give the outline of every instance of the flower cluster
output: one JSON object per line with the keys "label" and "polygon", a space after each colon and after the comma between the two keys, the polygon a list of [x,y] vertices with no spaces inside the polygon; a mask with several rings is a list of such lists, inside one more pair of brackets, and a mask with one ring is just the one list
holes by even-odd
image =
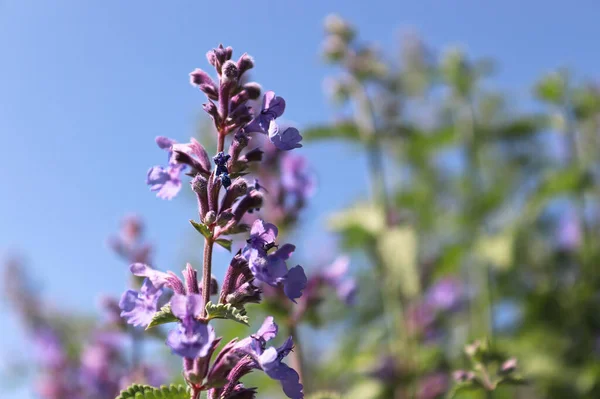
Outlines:
{"label": "flower cluster", "polygon": [[[166,344],[174,354],[183,358],[183,373],[192,399],[197,399],[204,390],[210,399],[254,398],[256,390],[242,385],[241,378],[252,370],[261,370],[274,379],[280,381],[284,392],[290,398],[299,399],[304,397],[299,374],[281,361],[294,349],[291,337],[280,347],[266,347],[266,343],[277,335],[278,328],[272,317],[268,317],[256,334],[241,340],[235,340],[226,345],[213,357],[221,341],[210,322],[214,318],[229,319],[248,324],[245,305],[261,301],[262,287],[280,287],[291,302],[298,302],[308,283],[302,266],[288,267],[287,263],[296,247],[291,244],[277,245],[278,227],[257,218],[248,226],[246,215],[262,207],[265,192],[259,184],[249,185],[243,177],[251,166],[263,160],[262,137],[268,138],[271,151],[288,151],[300,147],[302,137],[296,128],[280,125],[277,120],[284,113],[286,102],[270,90],[264,94],[261,109],[254,110],[248,101],[259,99],[262,90],[257,83],[244,83],[243,74],[254,66],[254,60],[245,53],[235,62],[231,60],[232,48],[221,46],[208,52],[207,58],[219,77],[216,82],[204,70],[196,69],[190,75],[191,83],[208,97],[203,107],[211,117],[218,136],[217,153],[211,158],[203,146],[193,138],[186,145],[169,138],[157,137],[156,144],[168,154],[168,165],[151,167],[147,175],[147,183],[160,199],[173,199],[181,189],[183,172],[190,177],[190,184],[197,197],[199,221],[189,221],[204,238],[204,254],[201,276],[189,263],[179,278],[175,273],[156,270],[146,263],[132,258],[130,269],[133,275],[144,278],[140,288],[125,290],[119,303],[122,317],[132,326],[150,328],[168,322],[178,323],[167,333]],[[245,247],[233,256],[220,289],[211,274],[214,244],[230,249],[232,244],[231,235],[249,231]],[[289,167],[291,175],[284,179],[290,190],[303,191],[301,165]],[[259,146],[246,148],[255,141]],[[213,304],[211,295],[218,296]]]}

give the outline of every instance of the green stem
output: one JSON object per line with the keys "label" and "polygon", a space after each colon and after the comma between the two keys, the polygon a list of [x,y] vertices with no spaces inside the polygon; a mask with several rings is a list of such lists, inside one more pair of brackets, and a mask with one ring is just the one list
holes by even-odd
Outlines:
{"label": "green stem", "polygon": [[[202,295],[203,301],[205,305],[210,301],[211,283],[211,276],[212,256],[213,242],[212,238],[205,238],[204,250],[203,259],[203,276]],[[206,317],[206,309],[204,306],[202,309],[201,317]]]}

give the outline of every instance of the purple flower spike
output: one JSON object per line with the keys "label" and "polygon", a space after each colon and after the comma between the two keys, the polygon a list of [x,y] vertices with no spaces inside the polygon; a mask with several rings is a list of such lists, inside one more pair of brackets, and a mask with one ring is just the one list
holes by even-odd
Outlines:
{"label": "purple flower spike", "polygon": [[268,130],[269,139],[278,149],[284,151],[288,151],[293,149],[303,147],[300,143],[302,137],[297,128],[291,127],[283,128],[277,124],[273,119],[270,123]]}
{"label": "purple flower spike", "polygon": [[282,115],[285,109],[285,100],[281,97],[276,96],[273,91],[269,91],[264,94],[262,108],[254,120],[247,125],[244,130],[248,133],[256,132],[267,133],[269,129],[271,122]]}
{"label": "purple flower spike", "polygon": [[197,294],[191,295],[175,295],[171,301],[171,308],[174,315],[178,317],[181,321],[177,328],[169,332],[166,342],[174,353],[185,358],[189,358],[193,359],[207,356],[215,339],[215,333],[213,328],[206,323],[198,321],[196,318],[200,316],[204,303],[201,296]]}
{"label": "purple flower spike", "polygon": [[127,318],[127,323],[136,326],[141,326],[145,327],[149,324],[157,310],[157,303],[162,293],[162,289],[154,286],[149,278],[146,278],[139,292],[134,290],[128,290],[123,294],[119,303],[119,306],[122,311],[121,316]]}

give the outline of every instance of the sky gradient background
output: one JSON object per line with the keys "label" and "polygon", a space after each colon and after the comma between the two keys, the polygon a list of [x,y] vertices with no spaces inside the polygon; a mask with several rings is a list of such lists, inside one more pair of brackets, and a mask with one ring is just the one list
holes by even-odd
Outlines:
{"label": "sky gradient background", "polygon": [[[195,241],[187,220],[196,216],[195,203],[182,194],[171,202],[158,200],[145,184],[146,169],[165,160],[165,154],[155,146],[154,137],[161,134],[186,142],[198,126],[204,95],[189,85],[188,73],[197,67],[208,68],[204,53],[221,42],[234,48],[234,59],[244,51],[256,57],[252,78],[287,99],[286,119],[301,127],[333,119],[334,112],[323,93],[322,79],[330,73],[318,55],[323,34],[322,23],[327,13],[338,12],[357,26],[362,39],[376,42],[388,49],[396,44],[401,30],[414,30],[437,51],[450,44],[461,44],[471,56],[490,56],[500,63],[494,83],[526,101],[529,86],[540,74],[562,65],[570,66],[580,77],[597,78],[600,54],[592,44],[600,37],[599,6],[592,0],[575,2],[506,0],[493,6],[481,1],[314,1],[294,2],[278,1],[231,2],[182,1],[170,2],[128,0],[84,1],[0,0],[0,46],[4,55],[0,64],[0,141],[3,145],[0,209],[0,256],[16,253],[24,255],[34,278],[50,302],[79,311],[96,312],[99,294],[120,295],[126,284],[127,268],[105,246],[106,237],[117,230],[122,215],[135,211],[146,220],[149,240],[157,244],[156,264],[163,269],[181,270],[193,244],[201,251],[201,240]],[[306,215],[302,236],[296,243],[303,258],[329,246],[323,243],[325,215],[367,194],[363,157],[349,145],[311,144],[298,151],[308,157],[321,185]],[[0,357],[26,356],[27,350],[16,319],[11,315],[3,326]],[[6,398],[33,399],[29,388],[12,390]],[[225,256],[217,257],[216,275],[222,277]],[[10,311],[2,300],[0,310],[4,314]]]}

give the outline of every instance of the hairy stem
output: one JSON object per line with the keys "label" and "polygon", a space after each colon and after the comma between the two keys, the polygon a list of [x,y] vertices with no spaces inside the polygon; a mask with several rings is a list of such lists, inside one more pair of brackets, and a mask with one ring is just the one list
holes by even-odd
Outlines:
{"label": "hairy stem", "polygon": [[224,148],[225,134],[224,134],[220,132],[218,134],[218,138],[217,153],[225,151],[224,150]]}
{"label": "hairy stem", "polygon": [[[203,263],[203,274],[202,295],[203,301],[205,305],[210,301],[211,285],[211,276],[212,258],[213,242],[212,238],[206,238],[204,246]],[[207,308],[203,307],[201,317],[206,317],[206,309]]]}

